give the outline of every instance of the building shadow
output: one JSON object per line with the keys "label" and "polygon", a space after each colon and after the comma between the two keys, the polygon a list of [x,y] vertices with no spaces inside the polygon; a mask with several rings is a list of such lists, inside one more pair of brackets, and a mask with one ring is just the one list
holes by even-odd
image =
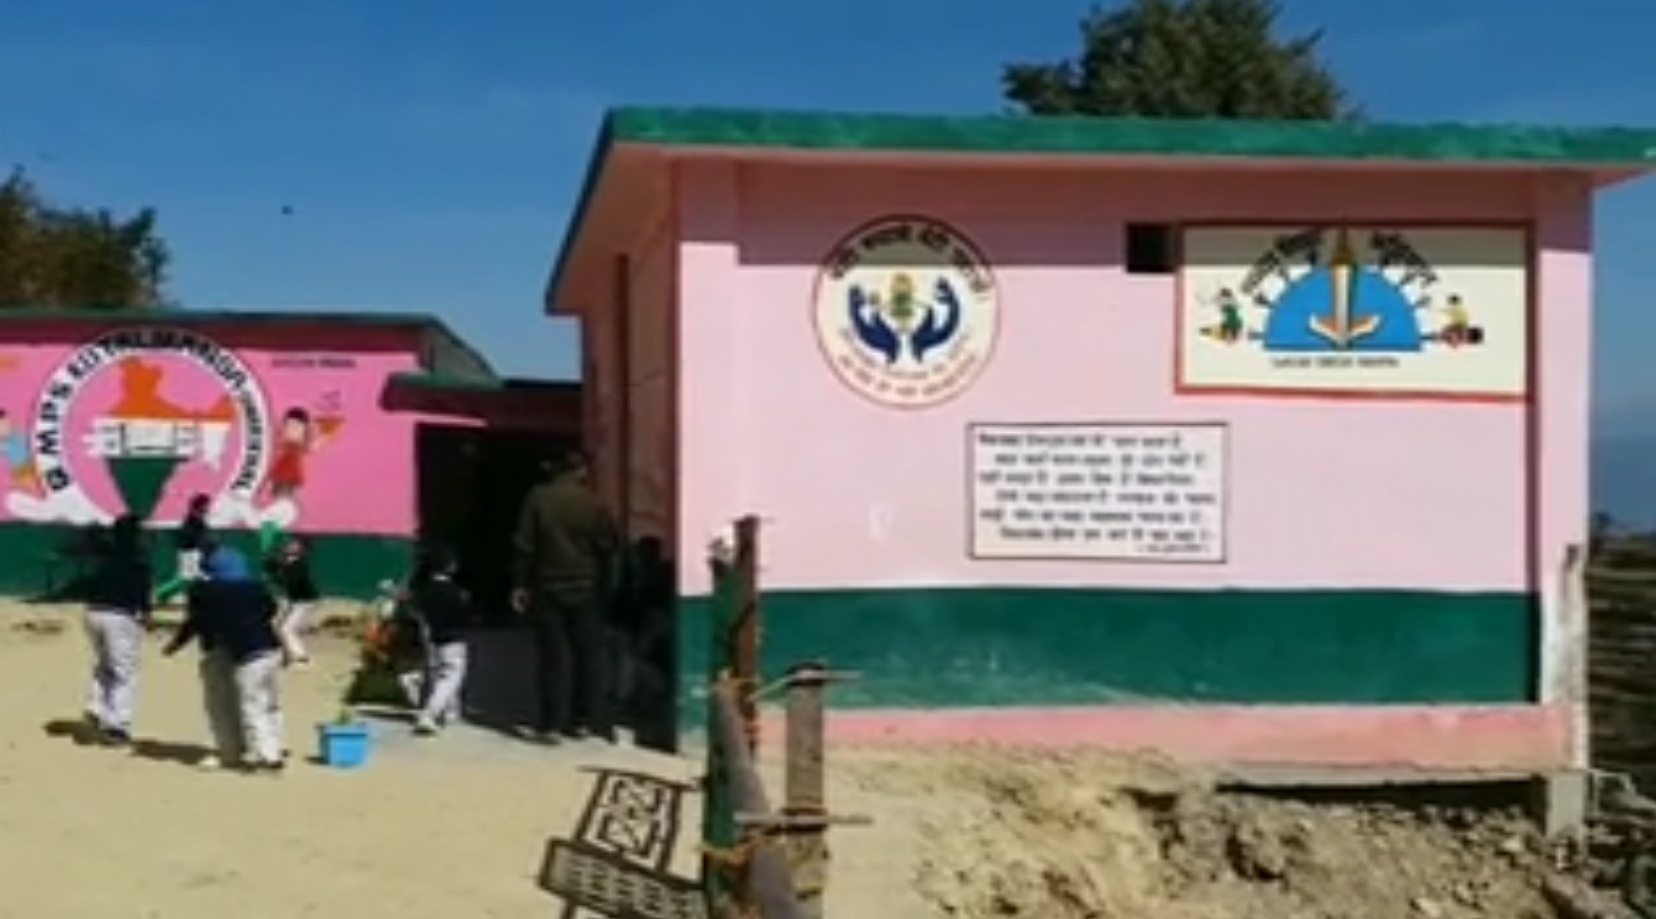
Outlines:
{"label": "building shadow", "polygon": [[594,783],[570,835],[552,838],[547,843],[539,875],[541,889],[563,900],[558,919],[706,919],[710,914],[698,881],[674,873],[672,867],[679,841],[688,786],[643,773],[600,769],[591,771]]}
{"label": "building shadow", "polygon": [[[479,630],[470,637],[470,660],[464,697],[464,719],[466,723],[520,739],[538,720],[535,652],[532,633],[525,626],[515,625]],[[675,698],[669,676],[628,657],[618,646],[612,646],[612,678],[617,681],[617,698],[611,702],[618,727],[631,731],[636,746],[666,752],[675,752],[677,743]],[[612,636],[612,642],[621,642],[619,636]]]}
{"label": "building shadow", "polygon": [[523,736],[524,729],[534,725],[537,717],[535,678],[535,657],[532,635],[527,628],[520,626],[502,626],[475,631],[469,637],[469,659],[464,697],[464,722],[516,738]]}

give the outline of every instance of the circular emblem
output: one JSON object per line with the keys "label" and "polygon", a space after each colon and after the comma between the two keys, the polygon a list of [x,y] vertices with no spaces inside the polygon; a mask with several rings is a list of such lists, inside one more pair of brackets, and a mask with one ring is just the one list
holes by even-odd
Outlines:
{"label": "circular emblem", "polygon": [[268,467],[272,427],[267,402],[252,371],[230,350],[192,330],[162,327],[136,327],[108,332],[72,352],[48,377],[37,400],[27,443],[35,493],[13,491],[7,505],[20,519],[104,522],[119,514],[179,516],[189,496],[200,492],[214,497],[214,517],[243,517],[253,506]]}
{"label": "circular emblem", "polygon": [[978,248],[961,233],[939,221],[921,217],[892,216],[862,226],[837,243],[818,275],[813,298],[813,321],[820,346],[832,370],[853,390],[877,403],[897,408],[923,408],[946,402],[966,390],[983,371],[993,351],[999,322],[998,290],[994,273]]}

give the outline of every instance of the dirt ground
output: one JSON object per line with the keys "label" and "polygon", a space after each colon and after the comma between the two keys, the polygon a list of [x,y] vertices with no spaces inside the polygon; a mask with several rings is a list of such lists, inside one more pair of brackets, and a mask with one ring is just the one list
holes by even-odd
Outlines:
{"label": "dirt ground", "polygon": [[[635,812],[641,789],[676,787],[655,819],[658,855],[637,856],[682,886],[697,860],[698,762],[598,744],[542,749],[482,728],[465,727],[434,741],[416,741],[397,723],[380,728],[374,761],[361,772],[334,771],[300,761],[280,778],[200,773],[189,765],[205,732],[191,658],[163,659],[152,646],[142,679],[137,749],[130,753],[80,746],[50,729],[79,713],[87,674],[86,647],[73,612],[0,604],[0,915],[42,915],[62,919],[205,919],[233,913],[249,917],[556,917],[578,919],[639,915],[566,906],[540,882],[549,846],[594,838],[595,769],[611,769]],[[1151,758],[963,748],[931,751],[833,750],[830,806],[838,812],[873,816],[874,826],[835,829],[827,915],[874,919],[1473,919],[1581,919],[1622,915],[1555,906],[1554,860],[1518,815],[1307,804],[1222,793],[1201,776]],[[318,640],[317,666],[286,681],[290,743],[297,756],[314,752],[314,725],[335,715],[353,662],[347,643]]]}
{"label": "dirt ground", "polygon": [[1587,919],[1632,916],[1613,900],[1555,867],[1568,861],[1566,850],[1544,842],[1520,813],[1443,809],[1406,811],[1394,805],[1312,803],[1217,790],[1204,776],[1152,757],[961,750],[933,755],[928,763],[897,756],[883,763],[861,756],[852,770],[867,793],[925,802],[918,855],[909,871],[928,912],[906,914],[981,919],[1018,916],[1033,919]]}

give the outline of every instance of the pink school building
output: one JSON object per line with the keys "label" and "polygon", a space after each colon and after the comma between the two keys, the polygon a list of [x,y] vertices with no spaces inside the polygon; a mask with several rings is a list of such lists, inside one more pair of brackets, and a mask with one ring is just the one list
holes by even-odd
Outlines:
{"label": "pink school building", "polygon": [[1592,292],[1590,222],[1594,191],[1650,169],[1656,133],[1451,127],[876,116],[628,108],[606,118],[577,216],[548,281],[547,308],[580,316],[586,338],[589,428],[605,488],[635,535],[663,536],[679,558],[681,702],[695,699],[706,679],[707,537],[741,514],[762,516],[766,667],[819,657],[864,676],[835,692],[834,731],[850,739],[1039,741],[1158,748],[1195,760],[1309,766],[1546,772],[1584,765],[1583,626],[1578,555],[1585,536]]}
{"label": "pink school building", "polygon": [[[0,310],[0,593],[31,595],[52,591],[53,567],[81,529],[133,511],[162,531],[177,524],[192,493],[212,496],[214,525],[251,548],[258,533],[293,532],[312,540],[321,584],[333,596],[367,596],[379,581],[406,572],[409,544],[421,530],[463,546],[509,538],[509,521],[533,471],[532,446],[578,438],[577,387],[500,381],[486,361],[438,320],[422,315],[169,311],[137,312]],[[504,575],[478,570],[478,577],[504,594]]]}

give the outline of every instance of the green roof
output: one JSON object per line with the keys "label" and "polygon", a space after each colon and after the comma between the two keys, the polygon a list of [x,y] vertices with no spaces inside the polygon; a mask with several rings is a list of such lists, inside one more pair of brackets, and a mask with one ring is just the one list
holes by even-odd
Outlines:
{"label": "green roof", "polygon": [[1457,164],[1481,163],[1592,168],[1656,168],[1656,129],[1483,126],[1464,124],[1395,124],[1360,122],[1287,122],[1019,116],[937,116],[817,113],[686,108],[620,108],[609,111],[598,141],[598,162],[611,145],[739,148],[837,153],[869,152],[941,154],[1202,157],[1328,160],[1373,160]]}
{"label": "green roof", "polygon": [[685,153],[732,151],[758,157],[768,153],[966,155],[1001,157],[1150,158],[1283,160],[1316,163],[1366,161],[1396,165],[1490,167],[1638,172],[1656,169],[1656,130],[1619,127],[1587,128],[1453,124],[1394,124],[1370,122],[1286,122],[1025,116],[941,116],[745,110],[740,109],[623,107],[610,110],[602,122],[574,214],[570,221],[547,286],[547,306],[552,305],[611,151],[623,146],[673,148]]}
{"label": "green roof", "polygon": [[6,323],[43,322],[83,324],[154,323],[187,326],[267,326],[322,325],[410,329],[424,334],[430,346],[428,355],[420,356],[432,372],[483,381],[495,381],[496,374],[486,359],[436,316],[421,313],[363,312],[204,310],[178,308],[118,309],[67,309],[24,307],[0,307],[0,344],[6,343],[3,327]]}
{"label": "green roof", "polygon": [[484,393],[489,394],[514,392],[578,392],[582,383],[578,380],[560,380],[525,378],[507,378],[485,379],[419,371],[409,371],[390,374],[389,383],[394,386],[411,390],[451,393]]}

